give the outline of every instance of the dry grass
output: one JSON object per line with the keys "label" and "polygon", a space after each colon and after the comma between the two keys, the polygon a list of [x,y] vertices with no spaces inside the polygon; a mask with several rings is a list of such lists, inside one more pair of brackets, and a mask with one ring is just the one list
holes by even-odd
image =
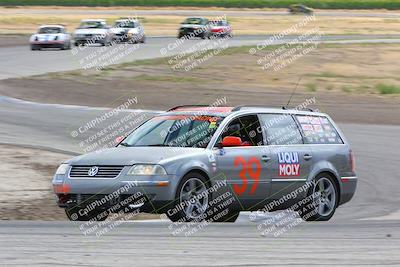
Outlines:
{"label": "dry grass", "polygon": [[[107,19],[109,23],[122,16],[126,16],[129,11],[121,9],[121,14],[116,15],[82,14],[58,13],[54,12],[51,16],[44,14],[29,14],[28,10],[19,8],[17,9],[10,9],[0,8],[2,15],[0,18],[0,33],[14,33],[25,34],[34,32],[39,24],[58,23],[66,24],[70,32],[79,25],[79,20],[89,18],[102,18]],[[337,17],[323,16],[319,17],[317,16],[317,20],[302,28],[299,33],[304,32],[312,28],[319,27],[322,32],[326,34],[397,34],[400,27],[400,19],[396,18],[358,17]],[[234,34],[271,34],[278,33],[288,28],[302,20],[304,16],[279,15],[273,16],[256,16],[252,14],[246,15],[246,10],[243,10],[243,17],[228,17],[234,29]],[[168,15],[164,16],[156,15],[146,15],[141,18],[148,35],[175,35],[180,22],[184,20],[185,16],[176,16]],[[28,13],[19,15],[18,11],[24,11]],[[136,10],[132,9],[134,15]]]}
{"label": "dry grass", "polygon": [[[275,71],[273,69],[263,70],[257,60],[281,46],[270,47],[269,50],[260,51],[255,55],[248,55],[249,47],[243,47],[231,48],[212,58],[189,72],[182,70],[174,70],[168,64],[168,59],[159,59],[139,61],[110,66],[101,73],[96,71],[83,73],[69,72],[62,72],[57,74],[59,78],[67,79],[71,76],[75,79],[83,81],[90,79],[92,83],[98,83],[100,79],[119,80],[128,79],[134,83],[141,82],[143,87],[158,87],[162,81],[163,87],[178,89],[194,83],[205,88],[230,88],[230,90],[239,90],[251,87],[255,91],[266,91],[274,92],[281,91],[290,92],[300,76],[301,82],[298,90],[307,93],[367,95],[376,96],[391,95],[400,95],[400,79],[398,75],[400,68],[397,63],[400,52],[400,46],[393,44],[360,44],[348,45],[321,45],[310,53],[296,60],[282,69]],[[37,78],[44,79],[49,75],[44,75]]]}

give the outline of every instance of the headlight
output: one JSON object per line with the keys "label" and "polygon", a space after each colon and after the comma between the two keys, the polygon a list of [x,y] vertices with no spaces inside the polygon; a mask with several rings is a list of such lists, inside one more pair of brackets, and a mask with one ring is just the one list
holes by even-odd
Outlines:
{"label": "headlight", "polygon": [[58,168],[56,172],[57,175],[65,175],[69,167],[69,165],[67,164],[61,164]]}
{"label": "headlight", "polygon": [[132,168],[128,171],[128,175],[165,175],[167,174],[165,170],[162,166],[158,165],[148,164],[140,164],[130,167]]}

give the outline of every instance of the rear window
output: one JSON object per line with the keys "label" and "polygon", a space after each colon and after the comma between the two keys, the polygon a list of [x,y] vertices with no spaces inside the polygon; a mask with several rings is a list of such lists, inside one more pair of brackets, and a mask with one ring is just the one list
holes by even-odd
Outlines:
{"label": "rear window", "polygon": [[317,116],[295,115],[298,121],[304,134],[305,139],[305,143],[310,144],[343,144],[343,141],[334,127],[331,123],[326,117]]}

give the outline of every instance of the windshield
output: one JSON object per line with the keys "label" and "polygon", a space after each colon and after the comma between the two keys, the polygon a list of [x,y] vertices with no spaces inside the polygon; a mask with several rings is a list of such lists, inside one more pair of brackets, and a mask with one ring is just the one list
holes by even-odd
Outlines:
{"label": "windshield", "polygon": [[181,147],[193,147],[206,148],[209,142],[223,118],[218,116],[179,115],[174,115],[170,116],[159,116],[152,119],[145,123],[128,136],[119,146],[158,146]]}
{"label": "windshield", "polygon": [[182,23],[185,24],[202,24],[202,19],[200,18],[188,18]]}
{"label": "windshield", "polygon": [[38,32],[40,34],[55,34],[60,33],[62,32],[61,28],[57,27],[46,27],[44,28],[40,28]]}
{"label": "windshield", "polygon": [[135,22],[129,21],[117,21],[115,24],[115,28],[135,28],[136,26],[135,27]]}
{"label": "windshield", "polygon": [[224,26],[227,24],[223,21],[213,21],[209,24],[212,24],[214,26]]}
{"label": "windshield", "polygon": [[84,29],[100,29],[104,27],[103,23],[102,23],[98,21],[86,21],[88,22],[83,22],[81,23],[79,28]]}

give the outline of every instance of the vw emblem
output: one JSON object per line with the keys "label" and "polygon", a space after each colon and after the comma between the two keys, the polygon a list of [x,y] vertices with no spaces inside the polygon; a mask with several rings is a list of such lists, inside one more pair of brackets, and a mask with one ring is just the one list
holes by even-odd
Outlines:
{"label": "vw emblem", "polygon": [[94,177],[92,176],[94,176],[98,173],[99,169],[97,166],[94,166],[90,168],[88,172],[88,176]]}

